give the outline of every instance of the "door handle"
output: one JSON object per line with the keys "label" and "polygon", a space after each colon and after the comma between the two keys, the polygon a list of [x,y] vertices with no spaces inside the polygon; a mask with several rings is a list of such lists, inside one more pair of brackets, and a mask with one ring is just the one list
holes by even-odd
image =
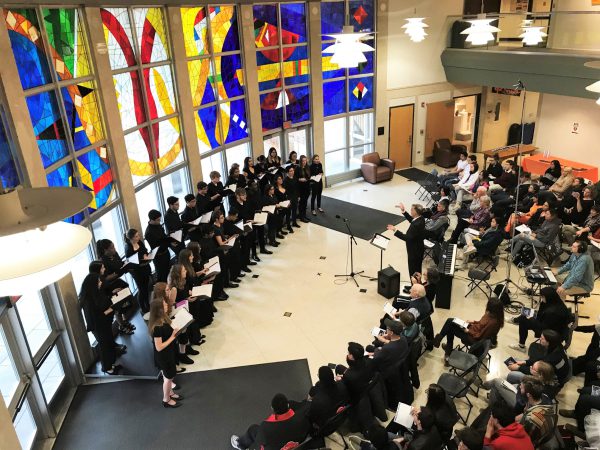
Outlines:
{"label": "door handle", "polygon": [[412,136],[411,134],[408,138],[408,142],[409,144],[412,143],[412,139],[413,141]]}

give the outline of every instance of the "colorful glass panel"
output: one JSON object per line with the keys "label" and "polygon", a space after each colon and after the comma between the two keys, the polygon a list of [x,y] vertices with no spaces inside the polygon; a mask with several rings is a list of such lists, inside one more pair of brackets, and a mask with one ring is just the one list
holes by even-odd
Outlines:
{"label": "colorful glass panel", "polygon": [[176,112],[176,106],[171,69],[169,65],[164,65],[145,69],[143,70],[144,82],[148,104],[148,110],[150,119],[154,119],[166,116]]}
{"label": "colorful glass panel", "polygon": [[205,7],[193,7],[185,8],[181,8],[182,25],[186,54],[189,57],[205,55],[209,53],[209,40],[206,12]]}
{"label": "colorful glass panel", "polygon": [[297,46],[299,47],[284,48],[284,58],[283,69],[284,81],[286,85],[290,85],[303,83],[307,83],[309,80],[309,69],[308,50],[307,46]]}
{"label": "colorful glass panel", "polygon": [[267,5],[254,5],[253,8],[255,44],[256,48],[273,47],[279,45],[279,25],[277,15],[277,5],[273,4],[269,4]]}
{"label": "colorful glass panel", "polygon": [[76,150],[86,147],[100,140],[104,139],[104,135],[101,116],[99,110],[98,100],[93,82],[86,82],[69,86],[61,89],[66,115],[66,121]]}
{"label": "colorful glass panel", "polygon": [[59,79],[64,80],[86,76],[91,73],[91,66],[81,21],[77,10],[72,8],[67,9],[43,9],[43,14],[46,32],[51,50],[52,62]]}
{"label": "colorful glass panel", "polygon": [[342,114],[346,112],[346,80],[339,80],[337,81],[327,82],[323,84],[324,115],[326,117],[339,114]]}
{"label": "colorful glass panel", "polygon": [[303,86],[286,89],[285,94],[287,98],[286,101],[286,116],[287,120],[295,124],[310,120],[310,98],[308,86]]}
{"label": "colorful glass panel", "polygon": [[248,125],[246,115],[245,103],[244,98],[230,102],[220,104],[220,116],[221,124],[225,138],[225,145],[248,137]]}
{"label": "colorful glass panel", "polygon": [[133,43],[129,13],[126,8],[102,8],[101,12],[107,49],[111,67],[114,70],[132,66],[136,64],[136,55]]}
{"label": "colorful glass panel", "polygon": [[220,100],[227,100],[227,99],[239,96],[244,95],[242,62],[240,54],[233,54],[231,55],[215,56],[215,65],[216,69],[215,80],[218,93]]}
{"label": "colorful glass panel", "polygon": [[115,189],[112,173],[108,156],[107,147],[101,146],[77,157],[77,166],[82,186],[86,190],[90,191],[94,197],[88,208],[89,212],[92,213],[106,205],[114,197]]}
{"label": "colorful glass panel", "polygon": [[217,106],[215,105],[198,110],[195,115],[196,130],[200,152],[204,153],[218,147],[222,141],[221,135],[218,125],[217,111]]}
{"label": "colorful glass panel", "polygon": [[327,40],[331,39],[327,34],[341,33],[342,32],[345,20],[345,5],[343,1],[338,1],[334,2],[321,2],[321,31],[323,40]]}
{"label": "colorful glass panel", "polygon": [[213,47],[213,53],[236,51],[240,50],[237,18],[235,6],[218,6],[210,8],[211,31]]}
{"label": "colorful glass panel", "polygon": [[269,90],[281,86],[281,67],[279,49],[274,49],[270,50],[264,50],[257,52],[257,65],[259,86],[259,90]]}
{"label": "colorful glass panel", "polygon": [[157,162],[159,170],[161,171],[173,165],[183,161],[183,144],[180,132],[180,128],[178,119],[174,118],[159,122],[157,125],[153,126],[153,130],[155,137],[156,147],[158,151],[158,157]]}
{"label": "colorful glass panel", "polygon": [[281,91],[277,91],[260,95],[261,116],[263,132],[283,127],[283,109],[285,94]]}
{"label": "colorful glass panel", "polygon": [[166,38],[166,31],[162,9],[160,8],[134,8],[133,14],[141,61],[142,64],[164,61],[169,59],[168,45]]}
{"label": "colorful glass panel", "polygon": [[192,96],[193,104],[195,107],[215,102],[216,101],[214,89],[212,82],[214,78],[210,57],[197,60],[188,61],[188,68],[190,79],[190,85]]}
{"label": "colorful glass panel", "polygon": [[348,89],[349,107],[349,111],[355,111],[373,108],[373,77],[363,77],[361,78],[355,78],[349,79]]}
{"label": "colorful glass panel", "polygon": [[113,77],[119,110],[123,129],[127,130],[140,124],[146,122],[146,116],[139,77],[139,71],[135,71],[116,74]]}
{"label": "colorful glass panel", "polygon": [[155,174],[155,170],[152,157],[153,153],[150,145],[148,128],[144,128],[137,130],[125,135],[125,141],[131,173],[135,184],[140,182]]}
{"label": "colorful glass panel", "polygon": [[47,84],[51,82],[51,78],[47,59],[35,9],[17,9],[11,10],[5,9],[4,14],[12,49],[19,73],[21,84],[24,90]]}
{"label": "colorful glass panel", "polygon": [[[323,79],[328,79],[344,77],[346,76],[346,69],[340,69],[338,65],[330,61],[333,55],[322,55],[322,67]],[[331,43],[322,44],[322,50],[323,50],[333,44]]]}
{"label": "colorful glass panel", "polygon": [[18,186],[20,182],[13,154],[11,150],[11,146],[8,134],[1,119],[3,111],[0,108],[0,179],[2,187],[8,189]]}
{"label": "colorful glass panel", "polygon": [[[48,187],[78,187],[78,184],[74,175],[72,163],[70,161],[51,172],[47,174]],[[78,224],[82,222],[84,218],[84,213],[81,212],[73,216],[64,220],[64,222]]]}
{"label": "colorful glass panel", "polygon": [[280,5],[282,36],[282,45],[306,42],[306,20],[305,3],[281,3]]}
{"label": "colorful glass panel", "polygon": [[27,97],[26,101],[37,142],[42,158],[43,165],[46,168],[68,155],[63,120],[60,115],[58,104],[54,91],[43,92]]}
{"label": "colorful glass panel", "polygon": [[[371,51],[372,52],[364,52],[364,56],[366,57],[367,61],[363,63],[359,63],[358,67],[354,68],[348,68],[350,76],[356,75],[369,74],[373,73],[374,69],[374,58],[375,52]],[[371,47],[375,48],[375,44],[374,40],[366,40],[365,43]]]}
{"label": "colorful glass panel", "polygon": [[354,31],[365,31],[370,32],[374,31],[374,0],[350,0],[349,5],[349,11],[350,25],[354,26]]}

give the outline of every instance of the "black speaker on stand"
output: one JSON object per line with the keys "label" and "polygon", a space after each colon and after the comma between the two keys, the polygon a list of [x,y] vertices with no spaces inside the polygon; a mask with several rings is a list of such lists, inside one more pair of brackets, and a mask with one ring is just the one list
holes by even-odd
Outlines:
{"label": "black speaker on stand", "polygon": [[400,273],[396,271],[393,267],[390,266],[383,269],[378,272],[378,293],[384,297],[389,299],[395,297],[399,295],[400,287]]}

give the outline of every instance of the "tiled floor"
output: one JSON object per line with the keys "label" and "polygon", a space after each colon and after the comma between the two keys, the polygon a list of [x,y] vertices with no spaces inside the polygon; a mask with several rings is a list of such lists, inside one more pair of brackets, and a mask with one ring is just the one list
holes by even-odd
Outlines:
{"label": "tiled floor", "polygon": [[[385,299],[377,294],[376,282],[360,279],[360,285],[368,291],[361,294],[352,281],[346,282],[334,278],[335,273],[344,273],[348,270],[347,235],[308,223],[286,239],[273,255],[265,256],[254,272],[259,278],[246,278],[238,289],[230,290],[231,300],[217,303],[219,311],[212,325],[203,330],[208,339],[189,370],[205,370],[307,357],[314,380],[320,365],[344,360],[348,341],[356,341],[367,345],[371,340],[370,331],[378,322]],[[416,201],[414,193],[418,185],[396,175],[392,181],[376,185],[356,181],[325,190],[325,195],[372,208],[399,213],[393,206],[401,201],[408,205]],[[479,291],[466,297],[466,272],[457,272],[453,285],[451,310],[436,309],[433,319],[434,329],[439,330],[446,318],[479,319],[483,313],[486,299]],[[507,323],[499,335],[499,347],[493,350],[489,378],[506,375],[507,370],[502,361],[513,354],[507,346],[518,339],[517,326]],[[425,388],[444,372],[441,349],[423,355],[420,364],[421,388],[416,394],[416,405],[425,401]],[[374,277],[379,269],[379,251],[362,239],[355,249],[355,267]],[[407,280],[406,250],[403,242],[393,237],[384,257],[384,266],[390,264],[400,272],[403,281]],[[577,397],[576,388],[582,384],[583,378],[575,377],[559,397],[561,407],[573,407]],[[590,336],[576,333],[569,354],[578,355],[585,351]],[[600,309],[597,298],[593,296],[581,310],[595,319]],[[507,259],[503,259],[492,281],[499,281],[506,276]],[[475,406],[471,420],[485,403],[482,399],[474,399]],[[520,274],[513,266],[512,279],[519,282]],[[408,223],[402,223],[399,228],[406,229]],[[529,302],[524,296],[520,301]],[[283,316],[290,311],[291,317]]]}

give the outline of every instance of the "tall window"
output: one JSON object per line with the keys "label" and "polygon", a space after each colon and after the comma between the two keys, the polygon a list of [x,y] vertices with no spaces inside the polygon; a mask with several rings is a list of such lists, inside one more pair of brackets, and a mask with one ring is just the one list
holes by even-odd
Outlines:
{"label": "tall window", "polygon": [[308,123],[310,118],[309,64],[307,40],[306,3],[282,3],[253,5],[255,45],[257,50],[257,58],[262,127],[264,133],[276,132],[284,128],[284,122],[289,122],[292,127]]}
{"label": "tall window", "polygon": [[[359,168],[362,154],[372,152],[374,124],[373,116],[374,100],[374,86],[375,52],[366,52],[365,56],[367,60],[356,68],[340,69],[336,64],[331,62],[332,55],[323,55],[322,60],[323,80],[324,114],[327,119],[325,123],[326,159],[327,175],[334,175]],[[371,32],[375,31],[375,0],[339,0],[334,1],[324,1],[321,6],[322,49],[336,42],[327,35],[341,32],[344,24],[352,25],[355,31]],[[375,38],[364,42],[375,48]]]}
{"label": "tall window", "polygon": [[6,121],[6,115],[2,104],[0,101],[0,189],[3,188],[7,189],[15,187],[20,184],[20,179],[18,169],[17,170],[18,165],[15,160],[12,141]]}
{"label": "tall window", "polygon": [[[162,8],[102,8],[101,12],[108,51],[129,160],[131,173],[138,192],[153,183],[157,195],[156,204],[164,211],[166,198],[160,178],[173,172],[188,191],[189,187],[184,148],[180,125],[180,117],[174,88],[170,46]],[[138,204],[143,224],[147,221],[145,205]]]}
{"label": "tall window", "polygon": [[98,101],[94,71],[89,55],[85,32],[79,10],[74,8],[28,8],[24,9],[4,9],[4,16],[26,100],[49,186],[78,186],[90,191],[95,196],[87,209],[68,220],[75,224],[87,220],[118,197],[113,179],[109,151]]}
{"label": "tall window", "polygon": [[249,125],[246,112],[243,65],[240,49],[239,31],[236,6],[207,6],[201,7],[181,8],[183,30],[193,104],[197,138],[200,150],[203,176],[208,182],[210,171],[216,170],[222,173],[233,163],[243,164],[243,159],[250,154],[249,139]]}

